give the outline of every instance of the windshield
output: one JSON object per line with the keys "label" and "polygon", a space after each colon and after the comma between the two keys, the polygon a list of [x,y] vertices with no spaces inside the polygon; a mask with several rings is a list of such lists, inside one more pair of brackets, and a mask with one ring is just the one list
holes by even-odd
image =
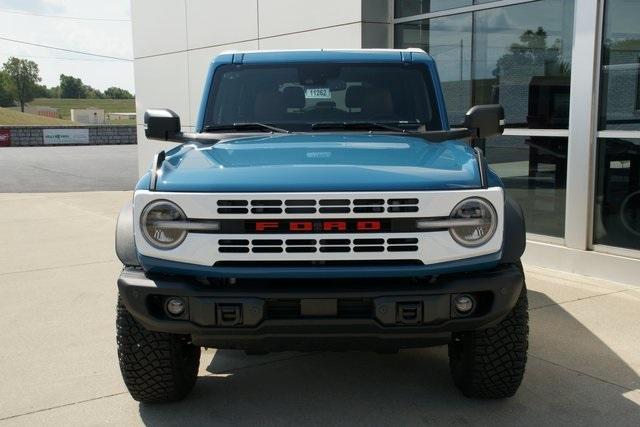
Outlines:
{"label": "windshield", "polygon": [[217,69],[208,101],[204,121],[205,128],[238,123],[261,123],[292,131],[321,131],[333,128],[329,126],[318,126],[317,123],[342,125],[343,130],[364,130],[366,126],[345,127],[344,123],[374,123],[391,125],[405,129],[442,130],[432,83],[425,65],[391,64],[309,63],[303,64],[255,64],[225,65]]}

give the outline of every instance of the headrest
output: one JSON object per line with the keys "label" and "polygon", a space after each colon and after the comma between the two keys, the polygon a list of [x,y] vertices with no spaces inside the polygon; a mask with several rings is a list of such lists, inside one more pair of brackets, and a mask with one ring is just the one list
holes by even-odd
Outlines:
{"label": "headrest", "polygon": [[282,115],[285,111],[284,103],[282,98],[282,94],[274,90],[269,90],[265,91],[257,92],[254,104],[254,117],[256,121],[261,121],[277,119],[281,119]]}
{"label": "headrest", "polygon": [[304,91],[302,87],[298,86],[289,86],[283,89],[283,93],[284,103],[286,108],[305,108],[305,100]]}
{"label": "headrest", "polygon": [[350,86],[347,90],[345,96],[345,103],[348,108],[362,108],[364,90],[363,86]]}

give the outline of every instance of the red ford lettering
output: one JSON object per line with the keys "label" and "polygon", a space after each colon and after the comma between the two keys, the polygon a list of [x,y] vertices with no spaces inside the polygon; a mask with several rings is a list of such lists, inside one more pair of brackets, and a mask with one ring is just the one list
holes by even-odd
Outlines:
{"label": "red ford lettering", "polygon": [[381,225],[380,221],[376,220],[370,220],[366,221],[358,221],[356,224],[356,230],[359,231],[377,231],[381,229]]}
{"label": "red ford lettering", "polygon": [[323,231],[347,231],[347,225],[346,221],[324,221],[323,224]]}
{"label": "red ford lettering", "polygon": [[309,221],[295,221],[289,223],[289,230],[292,231],[297,232],[312,231],[313,229],[313,222]]}
{"label": "red ford lettering", "polygon": [[258,231],[277,230],[279,227],[279,223],[276,221],[265,221],[261,222],[257,222],[255,223],[255,227],[256,231]]}

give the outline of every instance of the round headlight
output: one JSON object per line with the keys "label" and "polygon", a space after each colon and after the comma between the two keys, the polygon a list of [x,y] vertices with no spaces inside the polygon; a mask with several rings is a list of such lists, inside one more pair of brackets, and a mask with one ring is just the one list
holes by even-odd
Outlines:
{"label": "round headlight", "polygon": [[482,245],[491,239],[497,228],[497,215],[495,209],[488,200],[480,198],[469,198],[456,205],[450,215],[451,219],[460,224],[449,228],[451,236],[460,244],[467,247],[474,247]]}
{"label": "round headlight", "polygon": [[172,222],[186,220],[186,216],[182,210],[175,204],[166,200],[159,200],[151,203],[146,206],[142,213],[140,222],[142,233],[146,241],[153,246],[160,249],[171,249],[177,247],[186,238],[187,232],[184,228],[176,227],[171,227]]}

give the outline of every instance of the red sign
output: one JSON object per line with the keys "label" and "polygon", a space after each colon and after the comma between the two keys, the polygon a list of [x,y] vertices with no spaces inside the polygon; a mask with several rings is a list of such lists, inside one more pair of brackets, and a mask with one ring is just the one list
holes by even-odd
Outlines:
{"label": "red sign", "polygon": [[7,128],[0,128],[0,147],[7,146],[7,147],[11,145],[11,130]]}

